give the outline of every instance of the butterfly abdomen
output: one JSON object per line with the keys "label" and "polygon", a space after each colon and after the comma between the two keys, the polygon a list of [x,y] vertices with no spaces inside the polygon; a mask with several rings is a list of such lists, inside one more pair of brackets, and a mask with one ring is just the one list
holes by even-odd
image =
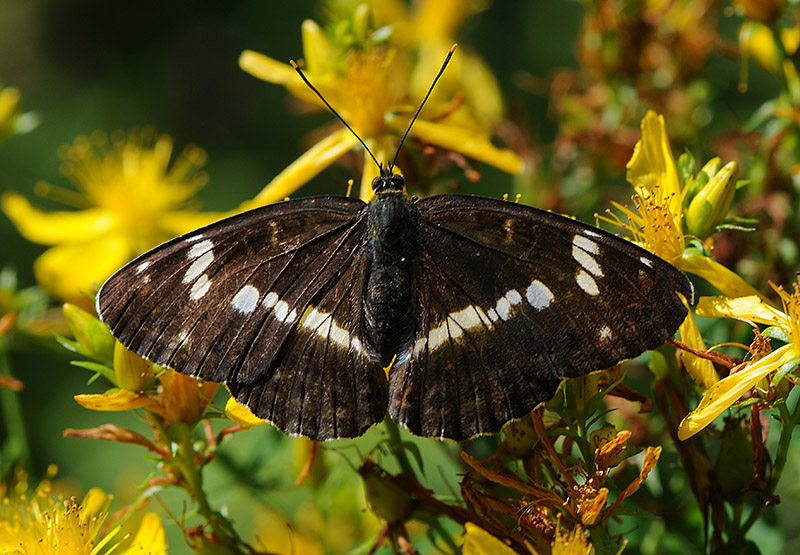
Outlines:
{"label": "butterfly abdomen", "polygon": [[367,256],[369,269],[366,285],[364,309],[366,313],[367,335],[375,351],[379,353],[384,365],[388,365],[393,357],[412,337],[414,320],[412,296],[412,278],[410,270],[410,262],[416,247],[415,223],[416,219],[413,206],[400,191],[376,194],[369,207]]}

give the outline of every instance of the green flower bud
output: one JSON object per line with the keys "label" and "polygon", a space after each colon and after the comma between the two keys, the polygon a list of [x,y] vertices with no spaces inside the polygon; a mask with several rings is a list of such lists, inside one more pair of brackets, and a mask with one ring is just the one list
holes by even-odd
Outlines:
{"label": "green flower bud", "polygon": [[73,304],[65,303],[62,308],[65,319],[73,335],[86,354],[103,361],[109,361],[113,359],[114,346],[116,341],[109,331],[107,327],[91,314]]}
{"label": "green flower bud", "polygon": [[[687,228],[690,233],[699,236],[703,236],[712,232],[716,226],[721,224],[728,214],[736,189],[738,174],[738,165],[735,161],[731,161],[717,171],[706,186],[702,188],[692,200],[686,213]],[[712,160],[701,171],[705,170]]]}
{"label": "green flower bud", "polygon": [[140,392],[151,378],[155,375],[151,363],[129,350],[120,342],[116,342],[114,348],[113,360],[117,386],[123,389],[134,392]]}

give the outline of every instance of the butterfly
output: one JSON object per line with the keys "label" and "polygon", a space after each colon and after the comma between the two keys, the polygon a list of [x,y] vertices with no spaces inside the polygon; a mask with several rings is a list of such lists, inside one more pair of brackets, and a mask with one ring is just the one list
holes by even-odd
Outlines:
{"label": "butterfly", "polygon": [[148,360],[206,380],[225,383],[236,400],[286,433],[321,440],[359,436],[388,415],[416,435],[457,440],[499,431],[508,421],[521,417],[552,396],[564,378],[581,376],[663,345],[683,321],[688,311],[679,295],[692,299],[692,283],[675,267],[630,242],[575,220],[514,202],[466,195],[443,195],[420,199],[407,197],[403,176],[393,173],[393,164],[382,165],[372,184],[374,198],[368,203],[348,197],[323,196],[284,201],[233,216],[162,244],[123,267],[102,286],[97,297],[97,313],[124,345]]}

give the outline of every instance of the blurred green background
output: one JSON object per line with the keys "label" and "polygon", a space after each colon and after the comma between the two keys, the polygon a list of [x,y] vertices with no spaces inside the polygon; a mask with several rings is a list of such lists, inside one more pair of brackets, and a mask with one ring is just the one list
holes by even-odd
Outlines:
{"label": "blurred green background", "polygon": [[[36,197],[33,190],[39,180],[66,187],[68,181],[59,174],[58,147],[96,130],[115,131],[150,124],[175,138],[176,153],[189,143],[207,150],[209,182],[198,196],[207,210],[229,210],[256,193],[308,146],[307,133],[332,119],[327,114],[299,115],[284,89],[256,79],[240,70],[236,62],[243,49],[252,49],[283,61],[302,56],[300,22],[309,17],[325,23],[327,7],[316,1],[172,1],[108,2],[97,0],[0,0],[0,83],[21,89],[25,111],[34,111],[42,121],[33,132],[8,138],[0,147],[0,191],[16,189],[44,208],[63,208],[52,201]],[[558,126],[551,108],[547,81],[559,68],[576,67],[576,45],[585,5],[577,1],[501,0],[466,21],[456,39],[480,54],[495,73],[507,103],[507,115],[546,164]],[[78,494],[95,485],[128,501],[152,467],[137,448],[109,442],[61,438],[62,429],[97,426],[110,420],[110,415],[80,408],[71,395],[104,390],[101,384],[86,385],[88,374],[67,364],[70,357],[62,351],[46,352],[37,342],[12,354],[12,367],[27,387],[19,394],[26,418],[33,473],[43,473],[48,464],[58,464],[60,478]],[[242,434],[226,445],[208,480],[212,499],[227,499],[238,510],[227,490],[249,471],[255,490],[242,490],[242,497],[257,491],[278,507],[297,507],[301,501],[290,485],[295,475],[291,442],[264,426]],[[751,68],[748,94],[738,93],[739,61],[712,52],[703,76],[716,107],[708,132],[730,129],[775,93],[777,85],[757,68]],[[630,194],[619,167],[602,175],[564,171],[570,181],[595,180],[565,189],[561,208],[590,221],[592,212],[606,209],[606,198],[626,199]],[[32,260],[45,249],[24,241],[5,216],[0,214],[0,266],[13,265],[23,286],[33,285]],[[547,189],[560,185],[530,176],[525,184],[497,171],[485,170],[483,181],[466,189],[498,196],[505,191],[534,191],[533,197],[546,198]],[[295,195],[345,192],[347,179],[359,176],[339,165],[319,176]],[[428,441],[423,447],[432,481],[437,482],[437,465],[452,465],[453,457],[440,457],[450,449]],[[719,32],[734,42],[740,19],[732,13],[721,15]],[[711,147],[703,136],[681,137],[701,160]],[[186,550],[177,527],[167,525],[172,554]],[[579,197],[586,188],[597,183],[607,186],[602,196],[588,203]],[[129,414],[112,415],[114,423],[142,428]],[[792,517],[783,522],[787,536],[797,535],[800,527]],[[368,437],[359,444],[365,449],[376,442]]]}

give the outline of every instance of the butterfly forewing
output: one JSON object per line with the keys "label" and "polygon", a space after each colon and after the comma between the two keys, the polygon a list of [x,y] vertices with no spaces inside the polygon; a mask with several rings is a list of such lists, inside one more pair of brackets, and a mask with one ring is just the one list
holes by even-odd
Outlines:
{"label": "butterfly forewing", "polygon": [[[169,242],[135,260],[109,279],[98,294],[98,312],[122,343],[148,359],[205,379],[227,382],[234,394],[257,414],[289,432],[325,439],[357,435],[384,416],[386,404],[386,383],[379,364],[377,380],[359,337],[362,296],[357,288],[360,249],[365,237],[364,202],[329,196],[271,205],[230,218]],[[351,337],[353,345],[343,346],[344,333]]]}
{"label": "butterfly forewing", "polygon": [[673,333],[687,313],[676,291],[691,300],[691,283],[671,265],[628,242],[575,221],[519,204],[474,197],[450,195],[418,201],[420,262],[416,271],[416,297],[420,315],[412,345],[391,374],[390,405],[391,416],[418,434],[463,439],[480,433],[497,432],[502,424],[531,410],[535,405],[551,397],[562,378],[581,375],[636,356],[663,343]]}

